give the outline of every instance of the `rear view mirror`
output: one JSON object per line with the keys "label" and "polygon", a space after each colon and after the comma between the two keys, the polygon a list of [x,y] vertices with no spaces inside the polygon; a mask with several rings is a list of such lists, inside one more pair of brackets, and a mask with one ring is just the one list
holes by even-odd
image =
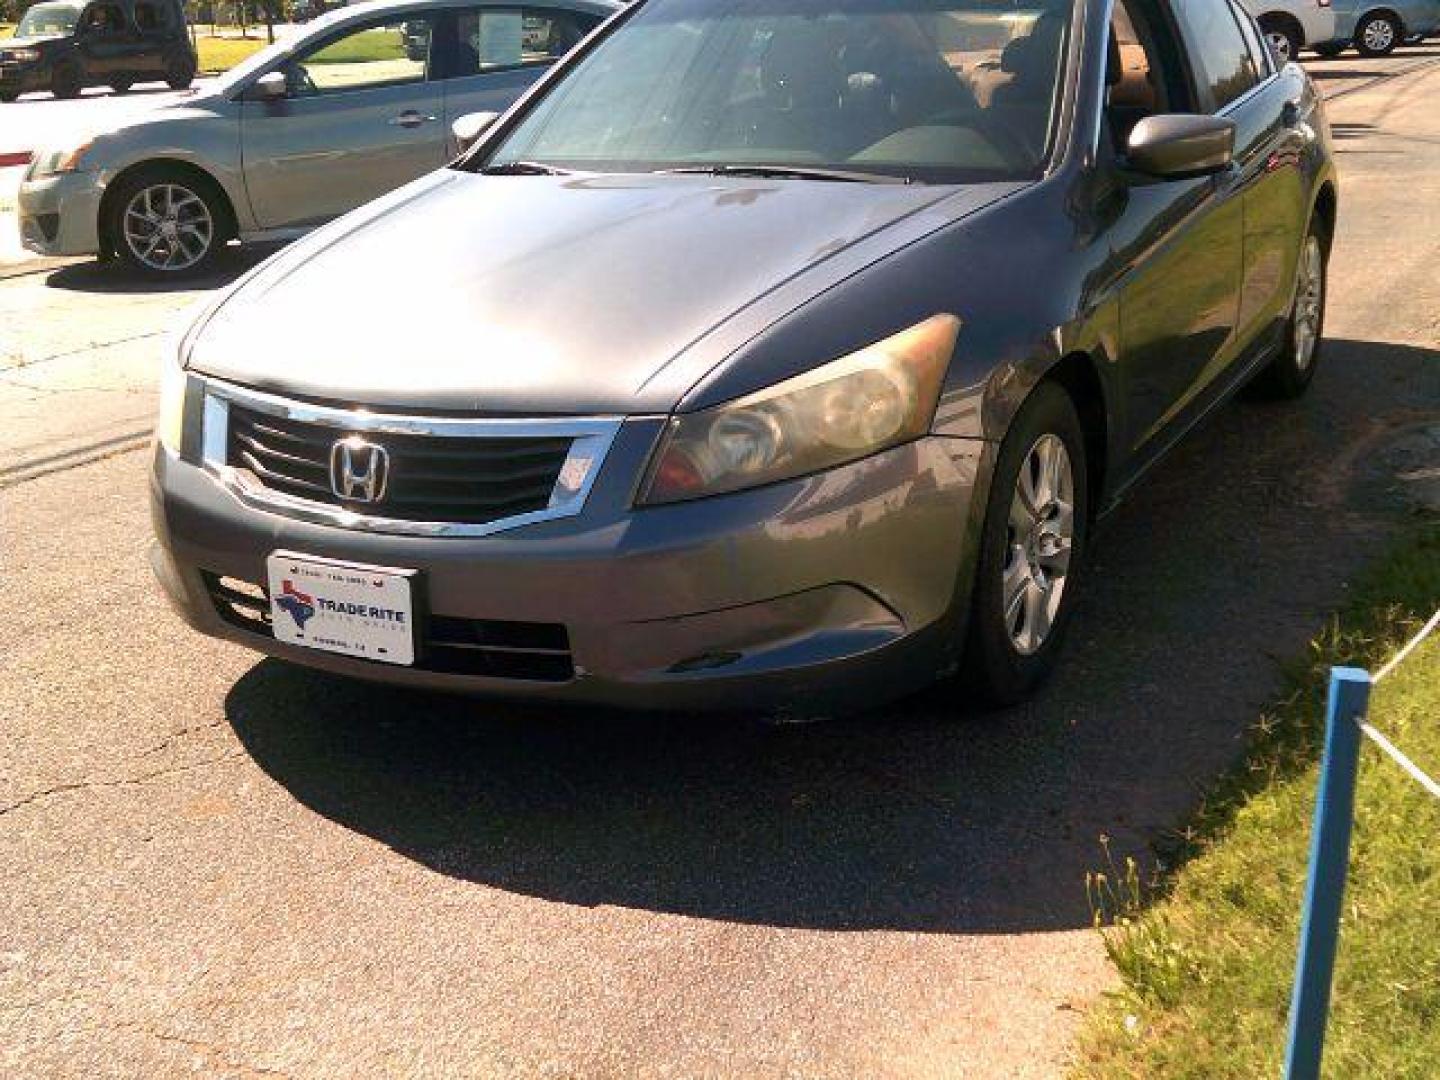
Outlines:
{"label": "rear view mirror", "polygon": [[280,71],[271,71],[257,79],[252,85],[247,95],[251,100],[264,101],[272,101],[283,98],[288,94],[288,84],[284,73]]}
{"label": "rear view mirror", "polygon": [[1132,129],[1127,146],[1128,165],[1136,171],[1160,178],[1173,179],[1202,176],[1222,171],[1232,163],[1236,125],[1232,120],[1205,115],[1181,114],[1163,114],[1144,118]]}
{"label": "rear view mirror", "polygon": [[452,123],[452,132],[460,153],[468,151],[500,115],[496,112],[476,112],[462,115]]}

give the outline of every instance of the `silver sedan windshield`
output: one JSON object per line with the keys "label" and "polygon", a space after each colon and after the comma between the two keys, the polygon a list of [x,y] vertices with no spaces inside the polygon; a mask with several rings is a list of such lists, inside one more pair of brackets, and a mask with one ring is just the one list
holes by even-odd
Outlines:
{"label": "silver sedan windshield", "polygon": [[652,0],[579,62],[517,125],[482,166],[502,171],[519,163],[598,171],[739,170],[749,166],[780,167],[796,174],[848,179],[887,175],[936,182],[1027,177],[1042,167],[1055,121],[1073,0]]}

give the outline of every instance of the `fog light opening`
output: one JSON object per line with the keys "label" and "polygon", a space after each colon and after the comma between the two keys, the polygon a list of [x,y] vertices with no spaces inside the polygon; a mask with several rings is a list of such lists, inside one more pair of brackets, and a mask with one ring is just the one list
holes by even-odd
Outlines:
{"label": "fog light opening", "polygon": [[709,652],[677,662],[667,669],[668,673],[680,674],[712,669],[725,666],[740,660],[743,654],[736,652]]}

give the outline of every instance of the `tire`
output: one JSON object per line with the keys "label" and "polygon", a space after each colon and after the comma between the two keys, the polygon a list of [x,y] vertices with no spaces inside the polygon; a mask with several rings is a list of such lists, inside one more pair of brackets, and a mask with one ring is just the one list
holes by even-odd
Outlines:
{"label": "tire", "polygon": [[188,171],[161,165],[140,169],[121,178],[106,195],[105,236],[119,260],[142,275],[158,278],[176,278],[198,274],[208,267],[225,244],[230,217],[224,195],[211,180]]}
{"label": "tire", "polygon": [[1403,28],[1395,17],[1387,13],[1373,13],[1362,18],[1356,28],[1354,43],[1357,50],[1362,56],[1370,58],[1386,56],[1393,52],[1403,39]]}
{"label": "tire", "polygon": [[64,62],[56,65],[51,75],[51,92],[56,99],[72,99],[80,96],[83,86],[82,74],[78,66],[71,62]]}
{"label": "tire", "polygon": [[118,95],[122,95],[128,92],[131,88],[133,84],[133,80],[128,78],[119,78],[111,81],[109,85],[114,92]]}
{"label": "tire", "polygon": [[1260,396],[1276,399],[1293,399],[1302,396],[1312,380],[1319,361],[1323,337],[1325,308],[1328,292],[1326,276],[1328,253],[1325,240],[1319,229],[1313,224],[1303,243],[1297,265],[1295,295],[1285,332],[1285,342],[1281,351],[1254,381],[1253,386]]}
{"label": "tire", "polygon": [[[1057,384],[1048,382],[1040,384],[1020,409],[1002,443],[989,492],[974,585],[963,667],[965,689],[993,705],[1010,705],[1025,699],[1047,678],[1057,663],[1082,572],[1088,528],[1089,496],[1084,433],[1071,397]],[[1040,475],[1047,459],[1068,470],[1068,480],[1057,484]],[[1068,553],[1055,542],[1068,531]]]}
{"label": "tire", "polygon": [[1313,47],[1313,51],[1319,56],[1326,59],[1332,59],[1341,55],[1347,46],[1347,43],[1324,43]]}
{"label": "tire", "polygon": [[12,103],[16,101],[19,95],[18,92],[4,91],[6,92],[0,92],[0,103]]}
{"label": "tire", "polygon": [[1260,26],[1278,63],[1282,66],[1289,62],[1297,61],[1304,44],[1303,37],[1298,27],[1286,18],[1266,17],[1260,20]]}
{"label": "tire", "polygon": [[177,55],[170,58],[166,64],[164,79],[168,86],[173,90],[180,90],[188,88],[193,82],[196,74],[195,60],[187,55]]}

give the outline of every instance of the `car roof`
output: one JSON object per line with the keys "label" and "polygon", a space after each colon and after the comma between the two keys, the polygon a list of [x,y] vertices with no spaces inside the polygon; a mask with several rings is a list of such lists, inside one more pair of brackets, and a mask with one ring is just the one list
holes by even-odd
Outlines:
{"label": "car roof", "polygon": [[[491,6],[513,8],[517,6],[516,0],[364,0],[357,3],[334,9],[312,21],[307,27],[335,25],[344,22],[373,15],[445,9],[459,7]],[[523,6],[527,8],[555,8],[563,10],[577,10],[607,15],[626,6],[619,0],[524,0]]]}

